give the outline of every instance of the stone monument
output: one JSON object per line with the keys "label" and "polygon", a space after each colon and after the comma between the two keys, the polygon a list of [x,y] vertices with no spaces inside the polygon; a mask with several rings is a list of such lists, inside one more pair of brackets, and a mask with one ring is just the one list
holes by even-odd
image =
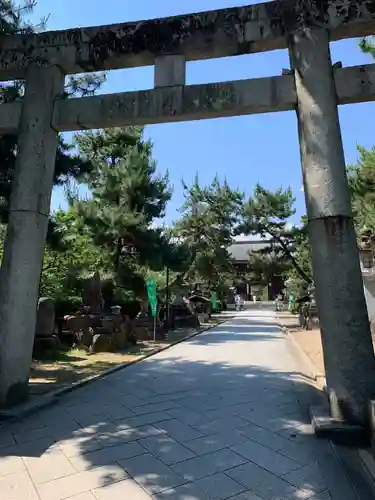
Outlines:
{"label": "stone monument", "polygon": [[89,306],[91,314],[92,313],[98,314],[102,311],[103,301],[101,290],[101,282],[100,275],[98,271],[97,271],[85,279],[83,283],[82,296],[84,306]]}
{"label": "stone monument", "polygon": [[49,355],[52,356],[59,345],[59,340],[55,333],[55,309],[54,302],[51,298],[45,297],[41,297],[38,302],[36,321],[33,354],[34,357],[45,357]]}

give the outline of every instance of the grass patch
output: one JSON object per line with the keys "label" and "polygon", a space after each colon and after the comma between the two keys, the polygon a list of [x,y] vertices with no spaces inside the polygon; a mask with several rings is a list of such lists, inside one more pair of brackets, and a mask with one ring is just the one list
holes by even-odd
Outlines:
{"label": "grass patch", "polygon": [[90,354],[85,349],[72,349],[66,346],[61,346],[51,357],[32,361],[29,385],[29,391],[31,395],[37,395],[46,393],[57,388],[70,385],[80,380],[97,375],[109,369],[122,364],[134,362],[145,355],[150,354],[153,350],[161,348],[182,340],[187,337],[193,334],[208,328],[212,328],[231,318],[213,316],[211,320],[204,324],[199,329],[189,328],[183,328],[168,332],[167,339],[162,342],[141,341],[134,346],[129,346],[126,350],[114,352]]}
{"label": "grass patch", "polygon": [[94,376],[113,367],[126,363],[130,363],[149,353],[153,350],[160,347],[165,344],[146,342],[142,342],[134,346],[132,346],[122,352],[90,354],[82,349],[70,349],[62,347],[56,353],[53,359],[33,360],[31,370],[29,384],[31,394],[42,394],[50,391],[62,386],[68,385],[88,377]]}

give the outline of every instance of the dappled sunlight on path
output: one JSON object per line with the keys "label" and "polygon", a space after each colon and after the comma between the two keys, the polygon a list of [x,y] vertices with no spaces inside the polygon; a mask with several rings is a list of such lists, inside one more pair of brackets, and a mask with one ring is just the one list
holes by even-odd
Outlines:
{"label": "dappled sunlight on path", "polygon": [[302,372],[274,318],[272,311],[253,309],[237,315],[220,326],[66,396],[57,405],[43,410],[18,423],[6,424],[0,429],[0,500],[125,500],[167,499],[180,500],[303,500],[356,499],[328,443],[313,437],[306,410],[307,405],[320,399],[321,395]]}

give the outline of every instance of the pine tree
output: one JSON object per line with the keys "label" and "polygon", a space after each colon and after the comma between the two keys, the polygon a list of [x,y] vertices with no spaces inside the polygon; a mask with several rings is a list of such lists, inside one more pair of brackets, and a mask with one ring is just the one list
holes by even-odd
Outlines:
{"label": "pine tree", "polygon": [[[39,25],[34,26],[27,22],[27,15],[31,13],[37,4],[37,0],[26,0],[21,4],[8,0],[0,0],[0,35],[26,34],[45,29],[46,19],[42,19]],[[0,223],[7,223],[9,202],[16,157],[17,153],[17,136],[7,135],[0,138]],[[72,179],[77,179],[92,168],[90,162],[82,161],[73,151],[73,146],[66,142],[60,134],[56,158],[54,186],[65,185]],[[66,85],[64,97],[93,95],[105,80],[105,75],[88,74],[69,77]],[[22,99],[24,92],[24,81],[14,81],[0,88],[0,104]],[[47,241],[56,249],[60,243],[58,226],[50,219]]]}
{"label": "pine tree", "polygon": [[76,140],[81,158],[92,163],[93,169],[83,178],[91,193],[90,199],[73,201],[89,230],[95,245],[101,248],[108,268],[115,275],[117,283],[140,294],[144,294],[144,279],[146,266],[152,269],[162,269],[164,265],[166,240],[162,228],[154,228],[153,223],[164,216],[167,203],[171,197],[168,175],[159,175],[156,171],[156,164],[152,157],[152,143],[143,140],[142,129],[130,127],[96,131],[78,134]]}
{"label": "pine tree", "polygon": [[[244,205],[242,215],[242,223],[238,229],[245,234],[252,234],[272,241],[272,245],[263,249],[258,251],[256,266],[261,268],[261,255],[263,254],[263,269],[272,264],[272,259],[266,254],[273,254],[278,261],[284,266],[289,261],[301,279],[307,283],[311,282],[311,273],[307,273],[295,257],[295,246],[296,242],[301,236],[301,229],[294,226],[290,227],[290,219],[295,213],[294,205],[295,199],[290,188],[286,189],[279,188],[274,191],[268,190],[257,184],[252,195]],[[264,269],[263,274],[268,274]],[[256,258],[252,256],[253,260]]]}
{"label": "pine tree", "polygon": [[[298,266],[298,269],[294,265],[290,266],[287,275],[288,275],[288,279],[286,283],[288,291],[298,297],[307,296],[309,288],[313,282],[312,265],[311,246],[309,241],[307,225],[308,224],[307,217],[303,216],[301,219],[301,225],[294,235],[293,254],[294,259]],[[298,271],[302,268],[303,275]],[[306,276],[310,278],[310,281],[306,280]]]}
{"label": "pine tree", "polygon": [[[19,3],[12,0],[0,0],[0,35],[17,34],[26,34],[33,33],[36,28],[25,21],[25,16],[31,13],[37,4],[37,0],[24,0],[23,2]],[[45,18],[38,27],[41,28],[45,25]]]}
{"label": "pine tree", "polygon": [[188,278],[192,283],[210,290],[214,290],[221,294],[225,293],[226,288],[233,283],[233,263],[228,250],[233,241],[239,217],[243,194],[237,190],[231,189],[226,180],[222,185],[216,176],[209,186],[200,186],[198,175],[190,187],[183,182],[185,202],[182,208],[182,218],[176,223],[175,232],[190,249],[192,257],[192,263],[189,269]]}
{"label": "pine tree", "polygon": [[60,246],[58,251],[46,246],[40,286],[40,295],[50,297],[54,300],[56,305],[62,302],[69,302],[72,297],[78,297],[81,295],[82,283],[82,278],[94,272],[102,267],[102,257],[100,249],[94,246],[88,230],[84,225],[73,208],[66,211],[59,210],[54,213],[51,218],[60,231]]}
{"label": "pine tree", "polygon": [[359,46],[362,51],[367,54],[370,55],[375,58],[375,43],[374,45],[375,40],[375,36],[368,38],[364,38],[360,41]]}
{"label": "pine tree", "polygon": [[358,234],[365,228],[375,236],[375,146],[371,150],[367,150],[359,145],[358,150],[360,157],[357,164],[348,166],[348,177],[352,200],[352,204],[357,232]]}
{"label": "pine tree", "polygon": [[289,274],[291,268],[289,259],[286,257],[281,248],[277,246],[271,246],[270,250],[264,251],[259,250],[250,252],[249,257],[249,272],[247,278],[248,281],[266,287],[271,281],[274,276],[281,276]]}

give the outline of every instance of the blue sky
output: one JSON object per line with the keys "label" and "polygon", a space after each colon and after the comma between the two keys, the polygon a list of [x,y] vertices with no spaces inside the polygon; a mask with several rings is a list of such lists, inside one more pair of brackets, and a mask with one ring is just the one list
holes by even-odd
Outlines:
{"label": "blue sky", "polygon": [[[223,119],[152,126],[146,128],[146,136],[151,138],[154,144],[154,156],[161,171],[168,170],[175,193],[167,211],[167,222],[178,217],[178,210],[183,201],[181,179],[190,182],[198,171],[202,183],[209,183],[217,172],[222,180],[226,177],[231,185],[249,193],[257,182],[270,189],[291,186],[296,196],[297,220],[304,212],[304,199],[301,190],[301,173],[295,112],[285,112]],[[72,27],[116,23],[247,4],[257,2],[234,0],[140,0],[136,1],[102,0],[66,0],[60,1],[40,0],[32,18],[34,22],[49,14],[48,29],[64,29]],[[275,51],[267,53],[189,63],[187,69],[187,83],[191,84],[279,75],[282,68],[289,67],[287,51]],[[375,135],[369,117],[374,115],[375,103],[340,106],[340,117],[347,164],[357,160],[356,144],[369,148],[375,144]],[[110,72],[102,92],[106,93],[153,88],[153,67]],[[331,44],[333,62],[340,60],[346,66],[368,63],[372,60],[361,53],[356,40],[346,40]],[[57,189],[53,194],[52,209],[65,206],[63,193]]]}

